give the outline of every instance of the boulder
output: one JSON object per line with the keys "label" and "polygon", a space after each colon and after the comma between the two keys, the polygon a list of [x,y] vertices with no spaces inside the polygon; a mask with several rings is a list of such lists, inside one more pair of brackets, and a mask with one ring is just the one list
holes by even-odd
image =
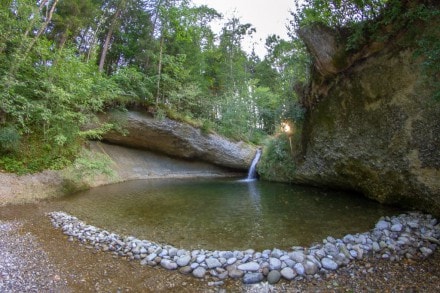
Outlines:
{"label": "boulder", "polygon": [[126,133],[122,134],[119,132],[113,131],[109,132],[103,136],[103,140],[118,145],[157,152],[171,156],[191,160],[198,160],[207,162],[224,167],[239,170],[247,170],[250,166],[253,159],[256,153],[256,148],[243,142],[234,142],[214,133],[204,133],[199,129],[188,124],[165,118],[163,119],[156,119],[147,113],[132,111],[122,113],[110,114],[103,118],[105,120],[116,120],[121,123]]}

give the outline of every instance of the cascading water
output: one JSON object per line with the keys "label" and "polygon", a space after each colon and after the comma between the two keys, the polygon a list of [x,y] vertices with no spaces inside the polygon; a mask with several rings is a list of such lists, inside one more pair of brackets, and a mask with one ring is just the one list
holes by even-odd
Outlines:
{"label": "cascading water", "polygon": [[257,149],[256,155],[255,156],[251,164],[249,171],[248,170],[248,175],[246,180],[255,180],[257,177],[256,166],[260,158],[261,154],[261,149]]}

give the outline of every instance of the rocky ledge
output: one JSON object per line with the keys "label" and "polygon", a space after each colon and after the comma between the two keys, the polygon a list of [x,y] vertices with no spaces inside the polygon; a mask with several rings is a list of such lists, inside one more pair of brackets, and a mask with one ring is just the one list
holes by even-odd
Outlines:
{"label": "rocky ledge", "polygon": [[120,113],[108,114],[104,119],[119,122],[127,133],[123,134],[115,131],[110,131],[103,136],[103,140],[114,144],[139,149],[157,152],[174,157],[190,160],[197,160],[207,162],[219,166],[239,170],[247,170],[250,166],[256,152],[256,148],[244,142],[234,142],[214,133],[205,133],[201,130],[188,124],[165,118],[161,119],[157,119],[145,112],[140,112],[131,111]]}
{"label": "rocky ledge", "polygon": [[110,252],[118,256],[140,261],[140,265],[159,266],[169,270],[177,270],[184,274],[191,274],[197,278],[213,277],[215,285],[220,284],[228,277],[237,279],[241,278],[244,283],[249,284],[256,283],[266,280],[271,284],[276,283],[282,278],[289,280],[312,279],[320,279],[326,274],[350,263],[355,260],[370,258],[388,259],[396,261],[404,259],[418,259],[425,258],[432,254],[440,243],[440,225],[437,220],[430,215],[418,213],[410,213],[392,217],[383,217],[377,223],[374,229],[369,232],[345,235],[341,240],[329,236],[320,243],[310,247],[293,247],[288,251],[277,249],[270,249],[259,252],[249,249],[245,251],[220,251],[196,250],[190,251],[139,239],[132,236],[124,237],[87,224],[75,217],[62,212],[53,212],[49,215],[54,226],[63,230],[64,234],[69,236],[69,241],[76,239],[90,247],[100,251]]}

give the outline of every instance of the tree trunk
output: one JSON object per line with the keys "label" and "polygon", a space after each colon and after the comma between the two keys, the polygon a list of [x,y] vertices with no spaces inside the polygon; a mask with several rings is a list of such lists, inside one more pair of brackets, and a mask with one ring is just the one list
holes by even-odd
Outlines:
{"label": "tree trunk", "polygon": [[106,36],[101,55],[99,65],[99,71],[102,72],[104,68],[105,61],[108,50],[110,46],[110,42],[113,35],[114,29],[115,29],[118,22],[118,19],[122,13],[122,11],[125,7],[126,1],[121,1],[121,4],[118,6],[113,18]]}
{"label": "tree trunk", "polygon": [[164,40],[163,33],[162,33],[160,45],[160,49],[158,65],[158,73],[157,88],[156,103],[156,107],[158,107],[160,94],[161,75],[162,65],[163,52]]}

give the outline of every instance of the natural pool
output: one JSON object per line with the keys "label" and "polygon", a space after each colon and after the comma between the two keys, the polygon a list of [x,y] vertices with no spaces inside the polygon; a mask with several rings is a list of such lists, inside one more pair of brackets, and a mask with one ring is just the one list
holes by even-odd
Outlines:
{"label": "natural pool", "polygon": [[357,194],[322,190],[315,188],[258,181],[250,182],[226,179],[162,179],[158,180],[139,180],[99,187],[61,199],[53,203],[59,209],[74,215],[92,225],[119,233],[187,249],[236,250],[251,248],[258,250],[277,247],[283,249],[296,245],[307,246],[328,236],[341,237],[349,233],[365,232],[372,229],[381,216],[399,214],[401,210],[376,203]]}

